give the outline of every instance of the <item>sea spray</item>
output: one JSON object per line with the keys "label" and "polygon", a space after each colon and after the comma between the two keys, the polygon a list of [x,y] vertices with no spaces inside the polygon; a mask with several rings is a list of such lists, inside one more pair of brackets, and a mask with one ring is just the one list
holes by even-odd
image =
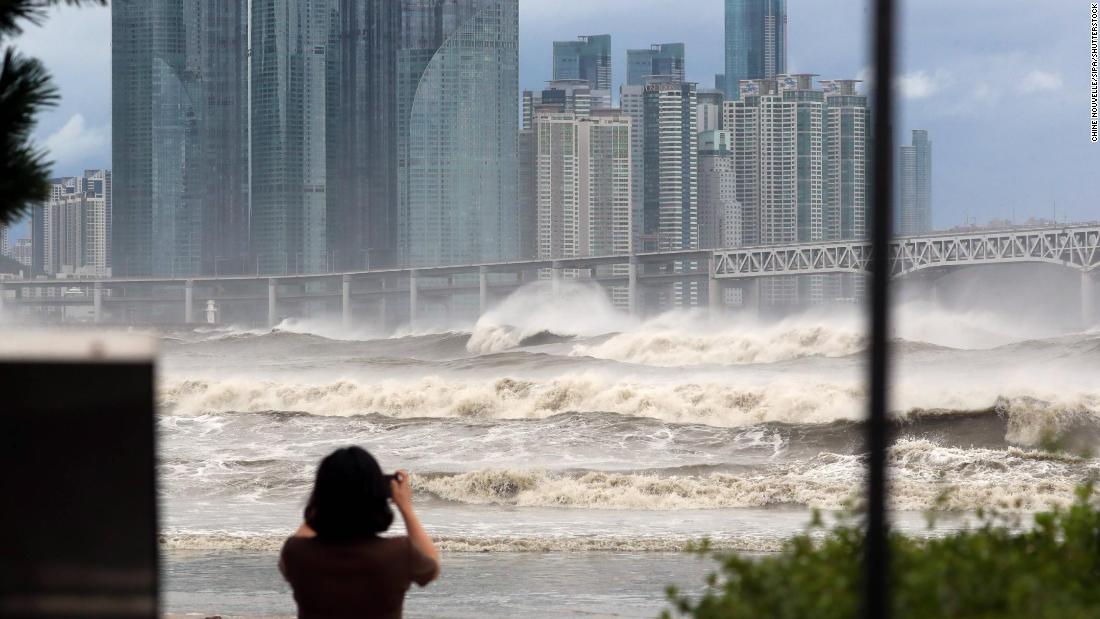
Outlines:
{"label": "sea spray", "polygon": [[467,348],[471,352],[482,354],[498,352],[519,346],[523,340],[541,333],[576,336],[593,336],[634,329],[639,322],[625,312],[613,306],[603,290],[596,283],[560,282],[557,290],[548,282],[537,282],[524,286],[481,316],[474,326]]}

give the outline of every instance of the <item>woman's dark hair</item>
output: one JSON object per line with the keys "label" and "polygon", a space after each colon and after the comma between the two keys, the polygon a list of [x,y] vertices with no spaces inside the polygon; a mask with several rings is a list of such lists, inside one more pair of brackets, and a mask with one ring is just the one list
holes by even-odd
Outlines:
{"label": "woman's dark hair", "polygon": [[393,520],[393,513],[388,504],[389,480],[383,474],[377,461],[364,449],[354,446],[336,450],[322,460],[317,472],[314,488],[305,510],[305,522],[315,531],[320,539],[346,541],[370,537],[389,528]]}

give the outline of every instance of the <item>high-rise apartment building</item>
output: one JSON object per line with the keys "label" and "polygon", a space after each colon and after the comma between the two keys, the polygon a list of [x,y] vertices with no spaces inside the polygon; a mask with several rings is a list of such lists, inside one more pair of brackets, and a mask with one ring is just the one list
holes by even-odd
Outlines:
{"label": "high-rise apartment building", "polygon": [[[730,131],[735,158],[737,200],[741,203],[744,226],[743,241],[746,245],[777,245],[825,240],[856,239],[866,235],[867,157],[870,134],[870,120],[866,96],[856,92],[854,80],[826,81],[816,88],[811,74],[799,74],[769,79],[744,81],[739,85],[740,99],[726,102],[724,126]],[[762,281],[762,300],[768,304],[783,305],[858,297],[863,286],[853,278],[816,276]]]}
{"label": "high-rise apartment building", "polygon": [[9,228],[6,226],[0,225],[0,255],[7,257],[10,257],[12,249],[9,239]]}
{"label": "high-rise apartment building", "polygon": [[645,86],[644,99],[644,188],[643,241],[645,249],[662,250],[694,249],[698,247],[698,196],[697,177],[698,133],[696,129],[696,84],[670,80],[650,83]]}
{"label": "high-rise apartment building", "polygon": [[115,275],[181,276],[241,270],[245,266],[248,240],[247,19],[246,4],[235,0],[118,0],[112,3],[112,156],[115,178],[113,241]]}
{"label": "high-rise apartment building", "polygon": [[699,245],[701,249],[734,248],[741,246],[743,221],[740,204],[737,199],[735,158],[729,133],[722,130],[700,131],[699,142]]}
{"label": "high-rise apartment building", "polygon": [[21,238],[16,241],[12,248],[10,257],[29,268],[32,266],[33,254],[31,238]]}
{"label": "high-rise apartment building", "polygon": [[725,72],[723,78],[727,100],[738,100],[741,81],[773,78],[786,72],[787,23],[786,0],[725,0]]}
{"label": "high-rise apartment building", "polygon": [[518,0],[411,0],[404,6],[402,44],[398,54],[399,178],[398,246],[400,263],[411,266],[450,264],[512,259],[520,255],[520,209],[518,201],[518,141],[519,119],[518,65]]}
{"label": "high-rise apartment building", "polygon": [[697,128],[700,133],[718,130],[722,129],[724,97],[723,91],[711,89],[700,89],[697,93]]}
{"label": "high-rise apartment building", "polygon": [[[550,259],[630,253],[632,245],[631,222],[631,177],[630,120],[618,110],[598,110],[589,118],[575,114],[541,110],[533,120],[534,150],[532,175],[537,226],[537,258]],[[610,295],[617,305],[626,306],[628,302],[626,289],[613,288]],[[625,265],[599,266],[598,273],[625,275]],[[577,277],[577,272],[568,270],[566,277]]]}
{"label": "high-rise apartment building", "polygon": [[[854,240],[866,238],[868,233],[868,207],[870,172],[868,168],[871,130],[871,118],[868,97],[856,91],[857,80],[834,80],[820,82],[825,95],[826,113],[823,144],[825,167],[825,185],[824,238],[828,240]],[[835,274],[819,278],[821,301],[863,301],[866,288],[865,276],[858,274]]]}
{"label": "high-rise apartment building", "polygon": [[932,189],[931,185],[932,169],[932,146],[926,130],[912,130],[912,144],[900,146],[900,233],[905,236],[923,234],[932,231]]}
{"label": "high-rise apartment building", "polygon": [[[696,85],[667,78],[647,80],[644,93],[644,174],[643,232],[641,238],[641,249],[662,251],[699,248],[698,191],[698,146]],[[657,293],[656,306],[665,307],[696,306],[701,298],[698,282],[677,282],[666,291]],[[697,264],[676,262],[671,266],[675,271],[695,269]]]}
{"label": "high-rise apartment building", "polygon": [[646,77],[655,76],[669,77],[676,81],[683,81],[685,74],[685,45],[681,43],[667,43],[663,44],[654,44],[648,49],[627,50],[628,77],[626,85],[644,85]]}
{"label": "high-rise apartment building", "polygon": [[593,102],[592,91],[587,80],[554,80],[548,83],[547,88],[541,91],[524,90],[523,94],[522,111],[523,119],[522,128],[526,130],[532,128],[532,122],[536,109],[547,111],[566,112],[575,114],[581,117],[588,117],[594,108],[601,108]]}
{"label": "high-rise apartment building", "polygon": [[595,107],[608,108],[611,104],[612,73],[611,50],[611,36],[609,34],[580,36],[576,41],[557,41],[553,43],[553,80],[586,80],[591,90]]}
{"label": "high-rise apartment building", "polygon": [[400,42],[402,3],[385,0],[339,0],[332,40],[328,47],[329,95],[326,101],[327,197],[328,248],[335,269],[356,269],[390,265],[396,260],[397,170],[397,52]]}
{"label": "high-rise apartment building", "polygon": [[32,228],[40,232],[36,241],[41,244],[41,263],[34,268],[50,276],[110,277],[111,271],[112,174],[107,170],[86,170],[83,176],[59,178],[52,181],[50,200],[32,210]]}
{"label": "high-rise apartment building", "polygon": [[620,110],[631,122],[630,146],[631,150],[631,190],[633,247],[642,248],[641,237],[644,231],[645,149],[645,87],[641,85],[622,85],[620,89]]}
{"label": "high-rise apartment building", "polygon": [[533,128],[537,142],[535,159],[538,233],[538,258],[545,259],[629,253],[631,247],[630,170],[630,120],[618,112],[609,110],[592,117],[583,117],[569,113],[541,112],[535,117]]}

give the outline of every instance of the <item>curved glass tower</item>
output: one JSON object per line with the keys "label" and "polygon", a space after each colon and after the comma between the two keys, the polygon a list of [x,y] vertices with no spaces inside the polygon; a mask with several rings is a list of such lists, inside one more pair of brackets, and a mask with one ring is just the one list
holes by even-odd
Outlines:
{"label": "curved glass tower", "polygon": [[786,73],[786,39],[787,23],[786,0],[725,0],[725,70],[724,81],[727,100],[737,100],[740,96],[740,80],[772,78]]}
{"label": "curved glass tower", "polygon": [[407,6],[404,24],[405,47],[399,52],[399,107],[400,121],[398,249],[400,262],[411,267],[515,259],[519,254],[518,155],[518,0],[418,0]]}
{"label": "curved glass tower", "polygon": [[236,0],[117,0],[112,3],[112,158],[115,178],[112,219],[113,271],[116,276],[178,276],[238,272],[244,268],[248,237],[246,40],[248,19],[243,3]]}

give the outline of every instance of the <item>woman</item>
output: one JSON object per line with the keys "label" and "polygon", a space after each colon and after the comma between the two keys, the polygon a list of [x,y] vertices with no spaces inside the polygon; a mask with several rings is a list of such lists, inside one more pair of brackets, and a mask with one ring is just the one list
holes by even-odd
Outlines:
{"label": "woman", "polygon": [[[305,521],[294,535],[285,542],[280,556],[280,569],[293,589],[300,619],[375,618],[400,618],[405,594],[412,581],[423,587],[439,576],[438,551],[418,520],[412,508],[412,493],[406,471],[399,471],[392,477],[385,476],[374,458],[362,448],[348,447],[336,451],[323,459],[317,472],[314,488],[305,510]],[[405,521],[407,536],[379,537],[394,521],[388,502],[391,498]]]}

